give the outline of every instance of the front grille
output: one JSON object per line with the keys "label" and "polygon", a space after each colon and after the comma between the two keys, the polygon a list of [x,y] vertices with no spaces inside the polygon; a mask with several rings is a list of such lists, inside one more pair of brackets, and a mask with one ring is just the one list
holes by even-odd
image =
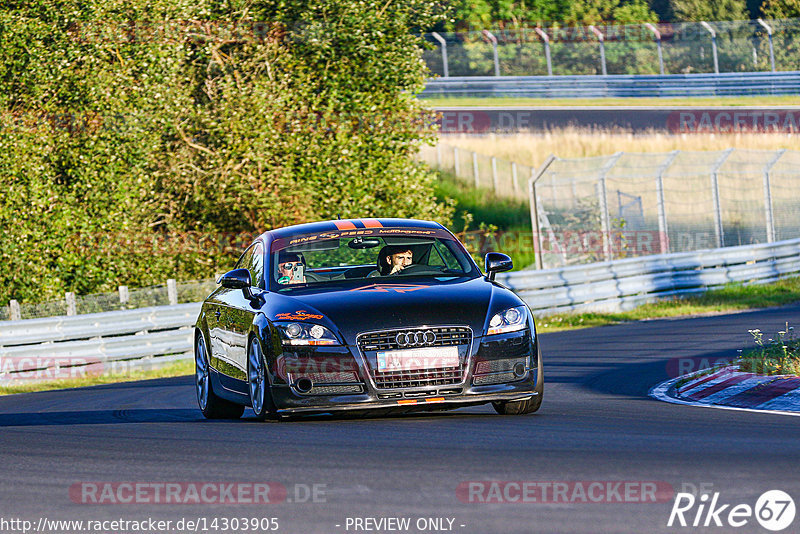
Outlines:
{"label": "front grille", "polygon": [[463,364],[455,367],[428,369],[409,371],[400,371],[379,373],[373,371],[373,377],[377,388],[384,389],[404,388],[430,386],[436,386],[460,384],[463,378]]}
{"label": "front grille", "polygon": [[473,385],[485,385],[505,383],[519,380],[522,378],[517,376],[512,372],[478,376],[473,377]]}
{"label": "front grille", "polygon": [[435,347],[437,346],[470,345],[472,338],[472,333],[470,329],[465,327],[433,327],[431,328],[420,328],[398,329],[388,331],[374,332],[359,335],[358,340],[358,344],[361,351],[371,351],[396,350],[406,348],[410,348],[398,345],[396,338],[398,334],[409,332],[423,332],[432,331],[436,336],[436,341],[417,346]]}
{"label": "front grille", "polygon": [[325,395],[348,394],[353,394],[362,393],[362,385],[320,385],[312,387],[305,395]]}
{"label": "front grille", "polygon": [[528,358],[515,358],[513,359],[485,360],[476,362],[475,369],[475,374],[478,375],[490,373],[505,372],[511,372],[518,363],[526,366]]}
{"label": "front grille", "polygon": [[[472,331],[467,327],[433,327],[429,328],[411,328],[367,333],[359,335],[357,340],[359,348],[364,355],[368,351],[402,350],[407,348],[456,346],[464,346],[469,347],[472,341]],[[462,358],[462,362],[457,366],[432,368],[426,369],[379,372],[375,369],[374,358],[366,357],[377,389],[388,389],[454,385],[463,383],[467,358]],[[397,335],[403,333],[416,333],[419,332],[432,332],[437,336],[435,341],[414,347],[408,347],[400,346],[397,342]]]}

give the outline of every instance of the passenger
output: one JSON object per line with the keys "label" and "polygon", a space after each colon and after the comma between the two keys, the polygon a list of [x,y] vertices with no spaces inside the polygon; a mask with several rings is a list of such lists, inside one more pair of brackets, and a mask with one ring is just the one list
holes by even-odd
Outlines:
{"label": "passenger", "polygon": [[304,272],[304,261],[302,255],[298,253],[280,252],[278,260],[278,283],[283,285],[292,284],[306,283],[306,278]]}

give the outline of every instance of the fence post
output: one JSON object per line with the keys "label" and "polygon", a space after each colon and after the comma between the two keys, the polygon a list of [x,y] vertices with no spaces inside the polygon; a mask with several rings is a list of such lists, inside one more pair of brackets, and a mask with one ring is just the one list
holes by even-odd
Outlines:
{"label": "fence post", "polygon": [[127,286],[119,286],[119,293],[120,303],[124,305],[128,303],[129,301],[129,291]]}
{"label": "fence post", "polygon": [[774,53],[773,36],[773,32],[771,27],[762,19],[758,17],[757,21],[760,25],[766,29],[768,33],[768,43],[770,59],[771,69],[772,72],[776,72],[775,63]]}
{"label": "fence post", "polygon": [[541,28],[536,27],[534,29],[536,32],[542,39],[544,43],[547,68],[548,77],[553,75],[550,47],[549,38],[548,34],[544,32]]}
{"label": "fence post", "polygon": [[448,57],[446,41],[440,34],[436,32],[432,32],[432,36],[440,43],[442,52],[443,70],[443,77],[447,78],[449,76]]}
{"label": "fence post", "polygon": [[623,154],[623,152],[616,152],[602,168],[599,178],[598,185],[598,198],[600,203],[601,217],[601,228],[603,240],[604,257],[605,261],[610,261],[613,257],[611,246],[611,232],[606,183],[606,176]]}
{"label": "fence post", "polygon": [[66,310],[67,316],[73,316],[77,315],[76,304],[76,298],[74,292],[66,292],[65,294],[66,306]]}
{"label": "fence post", "polygon": [[538,202],[536,192],[536,183],[544,174],[556,158],[552,153],[538,170],[532,168],[532,172],[531,177],[528,183],[529,195],[529,200],[532,230],[532,236],[535,258],[537,269],[543,269],[542,249],[543,249],[539,222],[538,209]]}
{"label": "fence post", "polygon": [[459,176],[459,162],[458,151],[458,147],[453,147],[454,165],[454,174],[457,179]]}
{"label": "fence post", "polygon": [[714,165],[711,176],[712,198],[714,213],[715,230],[717,239],[717,248],[722,248],[724,245],[724,229],[722,224],[722,220],[718,180],[718,172],[725,161],[734,149],[732,148],[726,150]]}
{"label": "fence post", "polygon": [[657,49],[659,64],[659,71],[661,75],[665,74],[663,61],[662,44],[662,39],[660,31],[651,23],[645,23],[644,25],[654,34],[657,44]]}
{"label": "fence post", "polygon": [[676,150],[670,153],[665,160],[659,167],[657,171],[656,185],[657,201],[657,208],[659,232],[660,254],[669,253],[670,247],[669,248],[668,228],[665,207],[663,180],[663,175],[680,152]]}
{"label": "fence post", "polygon": [[511,171],[512,185],[515,197],[519,190],[517,171],[517,166],[516,162],[511,162]]}
{"label": "fence post", "polygon": [[603,76],[607,75],[607,69],[605,52],[604,41],[604,37],[601,31],[597,29],[594,25],[590,25],[589,28],[595,35],[598,39],[600,47],[601,63],[601,71]]}
{"label": "fence post", "polygon": [[9,301],[10,315],[10,320],[21,320],[21,311],[20,306],[18,301],[14,299]]}
{"label": "fence post", "polygon": [[178,305],[177,287],[175,279],[168,279],[167,282],[168,297],[170,305]]}
{"label": "fence post", "polygon": [[487,30],[482,30],[483,35],[491,41],[493,48],[494,76],[500,76],[499,62],[498,47],[498,43],[496,38],[491,32]]}
{"label": "fence post", "polygon": [[491,158],[492,175],[493,185],[493,189],[496,194],[498,190],[498,186],[497,163],[497,158],[493,156]]}
{"label": "fence post", "polygon": [[472,151],[472,158],[473,174],[475,187],[478,188],[479,186],[479,173],[478,156],[477,152]]}
{"label": "fence post", "polygon": [[765,210],[766,234],[767,242],[771,243],[775,241],[775,231],[773,205],[772,201],[770,172],[772,168],[780,159],[786,151],[786,149],[780,149],[777,153],[765,166],[764,171],[764,188]]}
{"label": "fence post", "polygon": [[436,146],[436,151],[437,165],[439,169],[443,169],[443,161],[441,147],[441,143],[437,143]]}
{"label": "fence post", "polygon": [[700,21],[700,24],[710,33],[712,42],[712,49],[714,68],[715,73],[719,74],[718,56],[717,52],[716,37],[716,33],[714,29],[705,21]]}

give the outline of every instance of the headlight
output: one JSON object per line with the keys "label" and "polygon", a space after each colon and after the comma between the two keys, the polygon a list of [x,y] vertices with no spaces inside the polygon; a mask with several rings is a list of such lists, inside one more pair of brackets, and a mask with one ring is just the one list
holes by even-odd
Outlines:
{"label": "headlight", "polygon": [[520,306],[507,309],[496,314],[490,319],[487,330],[487,335],[513,332],[522,330],[527,327],[527,311],[525,306]]}
{"label": "headlight", "polygon": [[338,340],[330,330],[320,325],[294,322],[296,323],[275,324],[280,333],[284,345],[303,346],[336,345],[340,344]]}

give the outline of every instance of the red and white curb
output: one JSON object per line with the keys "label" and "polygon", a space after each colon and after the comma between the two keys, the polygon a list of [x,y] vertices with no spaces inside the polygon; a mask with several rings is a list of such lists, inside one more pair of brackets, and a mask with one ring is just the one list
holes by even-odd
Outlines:
{"label": "red and white curb", "polygon": [[686,380],[686,375],[663,382],[650,390],[650,396],[662,401],[678,404],[787,415],[800,416],[800,377],[792,375],[781,375],[767,376],[739,371],[737,366],[726,366],[709,373],[708,370],[693,373],[690,380],[676,387],[676,383]]}

